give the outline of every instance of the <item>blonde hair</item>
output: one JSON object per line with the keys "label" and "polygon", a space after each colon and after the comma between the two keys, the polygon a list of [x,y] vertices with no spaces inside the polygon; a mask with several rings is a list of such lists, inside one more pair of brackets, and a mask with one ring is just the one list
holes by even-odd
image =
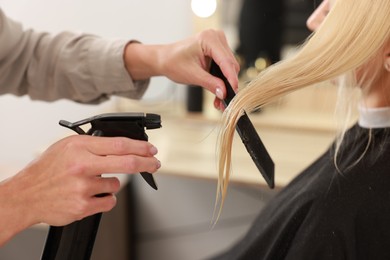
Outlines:
{"label": "blonde hair", "polygon": [[332,8],[322,24],[315,33],[310,36],[295,55],[272,66],[262,72],[251,82],[241,90],[237,94],[223,114],[217,149],[219,162],[218,167],[219,176],[216,199],[220,206],[219,216],[226,196],[231,168],[231,161],[232,145],[236,123],[244,111],[251,112],[291,92],[311,85],[329,80],[341,75],[355,70],[374,58],[389,39],[390,31],[390,0],[335,0]]}

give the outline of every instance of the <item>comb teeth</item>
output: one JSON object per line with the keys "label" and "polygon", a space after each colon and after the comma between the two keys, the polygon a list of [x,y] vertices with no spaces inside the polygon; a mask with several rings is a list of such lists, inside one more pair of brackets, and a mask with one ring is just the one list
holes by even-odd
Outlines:
{"label": "comb teeth", "polygon": [[274,170],[275,166],[273,161],[260,138],[257,132],[246,113],[244,113],[238,121],[236,129],[242,140],[249,154],[270,188],[274,188]]}

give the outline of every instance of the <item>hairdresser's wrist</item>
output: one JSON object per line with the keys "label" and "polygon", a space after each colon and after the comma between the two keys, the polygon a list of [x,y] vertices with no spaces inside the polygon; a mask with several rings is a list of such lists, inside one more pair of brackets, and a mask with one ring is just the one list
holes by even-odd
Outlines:
{"label": "hairdresser's wrist", "polygon": [[160,57],[161,50],[164,48],[162,45],[145,45],[138,42],[131,41],[133,42],[128,43],[124,51],[124,60],[126,68],[129,73],[131,77],[134,81],[139,80],[145,80],[151,77],[156,76],[162,76],[162,63]]}
{"label": "hairdresser's wrist", "polygon": [[4,244],[14,236],[20,232],[33,225],[37,223],[34,221],[31,206],[26,198],[26,194],[25,190],[19,188],[19,184],[15,178],[15,176],[0,183],[0,247]]}

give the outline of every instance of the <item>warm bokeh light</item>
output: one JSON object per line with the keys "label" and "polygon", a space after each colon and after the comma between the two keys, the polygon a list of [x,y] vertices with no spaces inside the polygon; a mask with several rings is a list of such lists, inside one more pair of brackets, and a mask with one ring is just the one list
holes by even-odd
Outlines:
{"label": "warm bokeh light", "polygon": [[209,16],[213,15],[216,10],[217,6],[217,4],[216,0],[191,0],[191,7],[194,13],[198,16],[204,18],[211,17]]}

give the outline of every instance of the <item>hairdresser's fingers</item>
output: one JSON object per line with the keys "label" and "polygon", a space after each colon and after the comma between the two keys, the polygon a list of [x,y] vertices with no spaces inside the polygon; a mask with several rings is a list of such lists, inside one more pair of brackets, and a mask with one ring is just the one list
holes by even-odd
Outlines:
{"label": "hairdresser's fingers", "polygon": [[85,217],[88,216],[96,214],[96,213],[107,212],[114,208],[117,202],[116,196],[113,194],[105,194],[105,196],[101,196],[99,197],[93,196],[89,199],[88,204],[88,208],[87,208],[85,213]]}
{"label": "hairdresser's fingers", "polygon": [[214,107],[218,110],[224,111],[225,110],[225,106],[223,102],[219,98],[215,98],[214,103]]}
{"label": "hairdresser's fingers", "polygon": [[[209,72],[204,70],[200,68],[199,68],[195,71],[193,72],[197,73],[197,75],[199,82],[200,85],[216,95],[216,97],[222,100],[226,97],[226,87],[223,80],[210,74]],[[238,74],[235,72],[234,65],[230,64],[230,71],[228,68],[227,72],[231,74],[227,74],[226,72],[223,72],[226,78],[229,75],[233,75],[230,80],[229,82],[234,90],[235,91],[237,91],[238,87]],[[221,66],[221,70],[225,69],[226,70],[228,63],[226,63],[222,68]]]}
{"label": "hairdresser's fingers", "polygon": [[147,157],[132,155],[124,155],[122,156],[100,156],[96,158],[92,158],[93,162],[89,164],[88,168],[91,175],[96,175],[96,173],[107,173],[105,174],[114,173],[122,173],[131,174],[141,172],[146,172],[153,173],[157,171],[161,167],[161,163],[157,158],[153,157]]}
{"label": "hairdresser's fingers", "polygon": [[120,182],[118,178],[114,177],[107,177],[93,176],[92,178],[92,182],[90,186],[89,196],[93,196],[101,194],[113,194],[118,192],[120,188]]}
{"label": "hairdresser's fingers", "polygon": [[203,87],[212,93],[218,98],[220,99],[224,99],[226,95],[226,89],[223,80],[220,79],[211,75],[208,71],[200,67],[198,67],[193,70],[195,76],[195,72],[196,74],[196,78],[195,80],[198,84],[199,85]]}
{"label": "hairdresser's fingers", "polygon": [[[220,60],[217,58],[213,58],[216,63],[219,67],[233,89],[235,91],[237,91],[238,87],[238,80],[239,66],[234,56],[230,53],[232,55],[228,55],[231,57],[225,58],[228,56],[226,56]],[[216,55],[215,55],[215,57],[221,57]]]}
{"label": "hairdresser's fingers", "polygon": [[[230,84],[234,89],[238,89],[238,74],[240,67],[231,50],[226,39],[225,35],[223,31],[215,30],[207,30],[202,32],[199,36],[201,42],[201,46],[204,56],[213,59],[220,68],[222,72],[225,76]],[[224,98],[226,93],[223,82],[217,78],[210,75],[204,75],[204,85],[211,91],[216,94],[220,98]],[[221,89],[222,93],[217,93],[217,89]]]}
{"label": "hairdresser's fingers", "polygon": [[88,150],[92,153],[98,155],[125,155],[130,154],[142,156],[153,156],[157,154],[157,148],[148,142],[140,140],[136,140],[124,137],[100,137],[84,136],[88,139],[86,145]]}

